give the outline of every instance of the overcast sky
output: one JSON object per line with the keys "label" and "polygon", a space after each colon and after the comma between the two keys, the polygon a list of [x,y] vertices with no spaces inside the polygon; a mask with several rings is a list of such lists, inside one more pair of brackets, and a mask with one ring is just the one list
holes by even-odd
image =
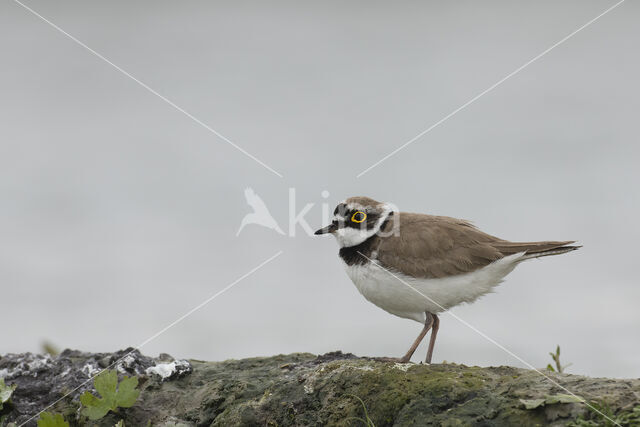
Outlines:
{"label": "overcast sky", "polygon": [[[420,330],[420,324],[388,314],[362,298],[341,267],[332,237],[308,237],[299,226],[294,237],[250,224],[236,237],[243,216],[251,211],[243,196],[249,186],[263,199],[281,228],[288,232],[289,188],[296,188],[297,211],[314,202],[306,218],[312,228],[321,227],[323,202],[332,206],[348,196],[363,195],[394,203],[402,210],[468,218],[485,231],[509,240],[575,239],[585,246],[581,251],[521,264],[500,287],[474,304],[452,309],[455,314],[534,366],[544,367],[557,343],[570,372],[599,376],[640,377],[638,250],[640,235],[638,114],[640,110],[639,3],[627,1],[358,179],[358,174],[613,5],[614,1],[567,0],[561,1],[356,2],[64,1],[25,0],[25,4],[185,111],[192,119],[11,0],[0,2],[0,282],[1,352],[39,351],[42,340],[86,351],[112,351],[141,343],[278,252],[282,254],[143,347],[144,353],[213,360],[295,352],[321,353],[336,350],[374,356],[402,356]],[[443,314],[434,360],[479,365],[524,365],[449,315]],[[199,120],[283,176],[279,177],[201,125]],[[425,358],[425,344],[413,356],[416,362]]]}

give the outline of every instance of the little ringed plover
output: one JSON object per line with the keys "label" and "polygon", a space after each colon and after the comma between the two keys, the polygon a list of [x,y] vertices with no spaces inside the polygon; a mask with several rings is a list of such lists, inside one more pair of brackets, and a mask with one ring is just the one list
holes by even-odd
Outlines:
{"label": "little ringed plover", "polygon": [[470,303],[489,292],[523,260],[561,254],[580,248],[571,245],[574,241],[512,242],[484,233],[467,221],[443,216],[397,212],[387,204],[365,197],[350,197],[335,208],[333,222],[314,234],[332,234],[340,245],[339,255],[348,275],[362,295],[369,301],[390,313],[400,317],[414,320],[424,325],[420,334],[403,357],[392,360],[404,363],[409,361],[418,346],[429,330],[432,330],[425,362],[430,363],[439,326],[438,314],[462,303]]}

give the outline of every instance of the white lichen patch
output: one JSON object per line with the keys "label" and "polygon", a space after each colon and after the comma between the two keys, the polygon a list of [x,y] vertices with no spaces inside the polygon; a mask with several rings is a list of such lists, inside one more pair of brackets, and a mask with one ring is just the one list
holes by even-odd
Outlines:
{"label": "white lichen patch", "polygon": [[329,365],[324,365],[313,371],[309,374],[303,376],[304,386],[303,384],[303,389],[306,394],[312,394],[315,390],[315,386],[321,377],[333,377],[342,373],[348,370],[373,371],[376,369],[370,365],[356,365],[348,363],[341,364],[339,363],[332,363]]}
{"label": "white lichen patch", "polygon": [[22,355],[9,355],[5,356],[12,359],[12,365],[8,368],[3,368],[1,378],[11,379],[23,376],[28,376],[37,377],[39,372],[42,372],[51,366],[51,357],[48,355],[44,355],[28,353]]}
{"label": "white lichen patch", "polygon": [[85,374],[88,378],[92,377],[100,372],[100,369],[96,364],[89,362],[82,367],[81,372]]}
{"label": "white lichen patch", "polygon": [[29,372],[35,372],[37,375],[37,371],[47,367],[51,360],[51,357],[47,354],[45,355],[36,355],[35,358],[29,361],[26,361],[26,365]]}
{"label": "white lichen patch", "polygon": [[364,371],[372,371],[375,369],[371,366],[369,365],[365,365],[363,366],[350,366],[351,369],[354,369]]}
{"label": "white lichen patch", "polygon": [[393,369],[398,369],[404,372],[408,372],[406,371],[415,364],[412,363],[395,363],[393,367]]}
{"label": "white lichen patch", "polygon": [[148,375],[154,374],[159,376],[163,380],[170,378],[172,376],[178,372],[190,369],[190,365],[188,361],[184,360],[174,360],[173,362],[165,363],[160,363],[152,367],[147,368],[145,372]]}
{"label": "white lichen patch", "polygon": [[[129,354],[128,354],[119,361],[116,367],[117,371],[122,374],[128,374],[130,370],[134,369],[134,364],[135,366],[136,359],[133,355]],[[136,373],[138,373],[137,370]]]}

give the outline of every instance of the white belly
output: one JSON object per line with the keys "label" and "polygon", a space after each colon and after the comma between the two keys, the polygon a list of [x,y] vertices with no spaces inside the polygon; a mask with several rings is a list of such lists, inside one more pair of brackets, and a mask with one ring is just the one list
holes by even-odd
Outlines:
{"label": "white belly", "polygon": [[418,279],[396,272],[391,274],[380,267],[371,264],[351,266],[344,264],[346,272],[362,295],[369,301],[381,308],[397,316],[414,320],[423,323],[425,319],[425,312],[438,313],[465,302],[469,303],[491,291],[522,260],[524,254],[520,253],[503,258],[473,272],[444,278],[426,279]]}

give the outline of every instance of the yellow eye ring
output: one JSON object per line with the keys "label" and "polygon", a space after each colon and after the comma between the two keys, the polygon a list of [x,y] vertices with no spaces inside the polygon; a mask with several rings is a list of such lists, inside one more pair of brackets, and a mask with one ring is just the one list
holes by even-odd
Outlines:
{"label": "yellow eye ring", "polygon": [[366,220],[367,216],[364,212],[360,211],[358,211],[354,213],[351,218],[351,221],[357,223],[361,223]]}

